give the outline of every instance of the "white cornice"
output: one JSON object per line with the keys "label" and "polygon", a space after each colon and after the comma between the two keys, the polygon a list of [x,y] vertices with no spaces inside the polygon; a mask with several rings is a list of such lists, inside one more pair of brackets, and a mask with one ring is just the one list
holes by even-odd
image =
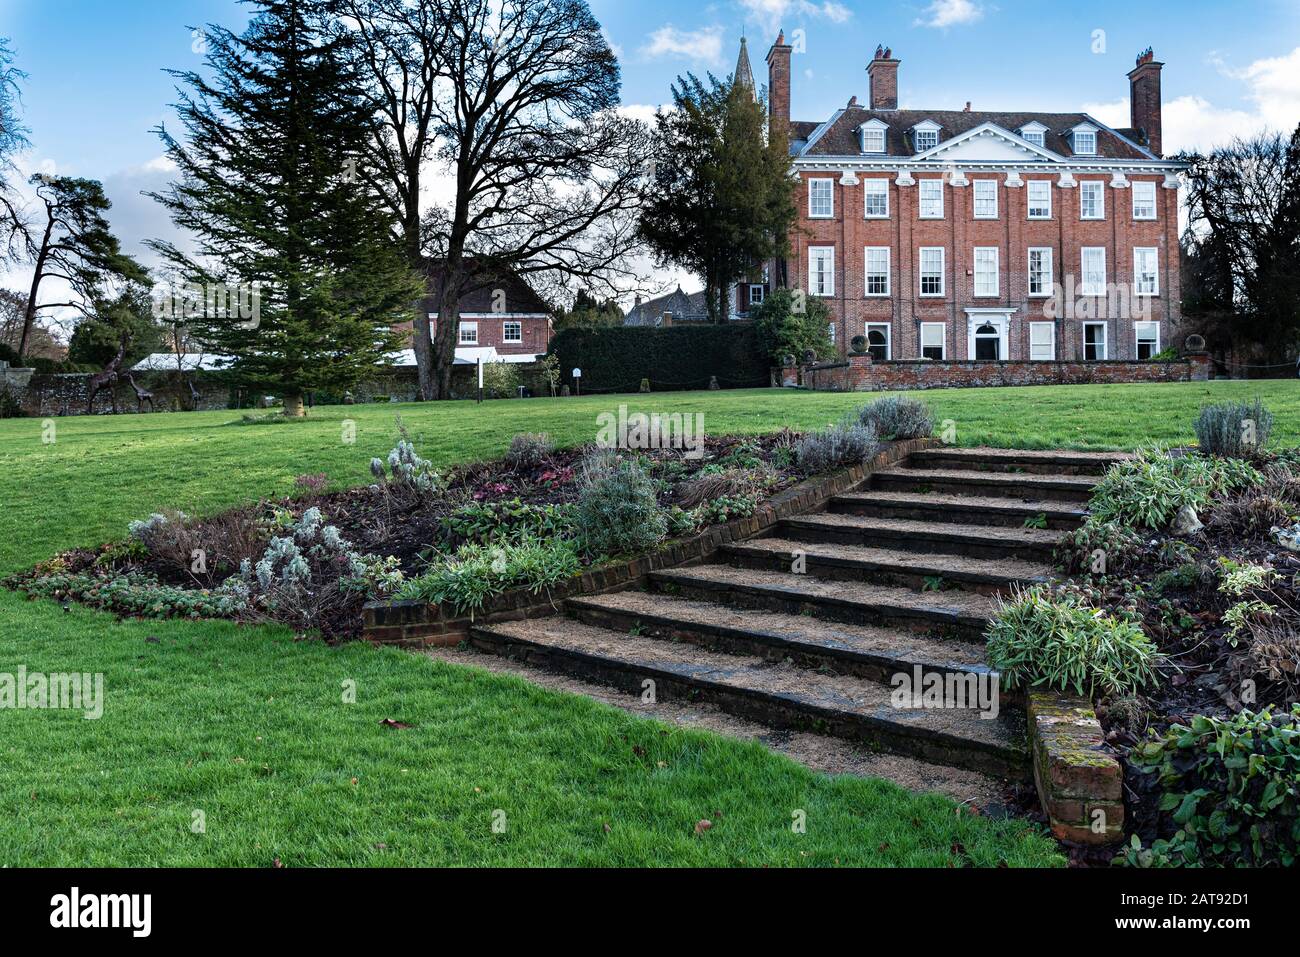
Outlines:
{"label": "white cornice", "polygon": [[[1099,157],[1083,162],[1068,160],[1052,163],[1024,161],[1011,161],[982,163],[973,161],[960,163],[960,168],[966,172],[1011,172],[1092,174],[1122,172],[1128,176],[1160,174],[1173,178],[1190,167],[1185,163],[1167,160],[1125,159],[1108,159]],[[935,160],[921,160],[895,156],[802,156],[792,159],[792,173],[797,176],[801,172],[882,171],[949,172],[954,165],[951,161]]]}

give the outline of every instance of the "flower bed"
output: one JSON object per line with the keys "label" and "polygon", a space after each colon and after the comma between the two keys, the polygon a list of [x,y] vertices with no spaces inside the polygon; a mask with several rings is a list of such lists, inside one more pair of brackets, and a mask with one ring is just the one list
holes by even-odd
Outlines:
{"label": "flower bed", "polygon": [[[1300,846],[1300,820],[1294,795],[1300,776],[1300,713],[1292,714],[1300,689],[1300,452],[1262,452],[1261,442],[1220,457],[1198,450],[1149,450],[1110,471],[1092,496],[1090,521],[1062,545],[1058,558],[1072,581],[1010,605],[991,633],[990,663],[1020,674],[1042,691],[1083,692],[1094,701],[1105,742],[1123,762],[1128,844],[1120,860],[1139,866],[1291,864]],[[1069,640],[1036,641],[1033,629],[1070,631]],[[1201,419],[1215,426],[1224,417],[1211,409]]]}
{"label": "flower bed", "polygon": [[809,437],[785,431],[760,437],[707,437],[693,450],[555,449],[545,436],[518,435],[503,460],[464,466],[440,476],[403,435],[388,457],[370,463],[375,482],[365,487],[329,493],[326,475],[301,476],[294,496],[236,509],[203,520],[168,511],[131,524],[129,538],[100,548],[68,551],[5,583],[33,596],[80,602],[123,615],[280,621],[303,634],[338,640],[361,637],[365,604],[382,599],[446,606],[453,614],[471,616],[507,595],[541,596],[629,555],[642,556],[668,542],[687,540],[704,530],[751,522],[772,499],[815,474],[833,472],[872,459],[880,447],[875,427],[854,420]]}

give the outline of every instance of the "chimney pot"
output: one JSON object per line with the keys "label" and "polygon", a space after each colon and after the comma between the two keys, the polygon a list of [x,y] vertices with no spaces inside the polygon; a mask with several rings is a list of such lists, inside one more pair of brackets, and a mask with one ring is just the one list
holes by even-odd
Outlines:
{"label": "chimney pot", "polygon": [[870,86],[869,100],[871,110],[886,110],[890,111],[898,109],[898,73],[900,62],[892,58],[892,49],[885,48],[882,55],[872,60],[867,68]]}

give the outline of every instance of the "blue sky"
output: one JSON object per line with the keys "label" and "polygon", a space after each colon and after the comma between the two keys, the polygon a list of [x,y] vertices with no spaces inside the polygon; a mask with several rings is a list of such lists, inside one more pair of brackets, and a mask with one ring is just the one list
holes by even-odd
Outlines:
{"label": "blue sky", "polygon": [[[658,0],[588,0],[624,64],[624,103],[647,112],[667,99],[672,78],[685,70],[731,72],[742,31],[748,34],[758,82],[765,82],[764,56],[779,25],[792,37],[802,29],[807,51],[794,56],[793,111],[796,119],[823,119],[852,96],[867,97],[865,66],[877,43],[889,43],[901,59],[900,96],[903,107],[959,109],[969,100],[979,109],[1089,110],[1108,122],[1127,123],[1127,74],[1138,51],[1151,44],[1164,62],[1167,148],[1206,146],[1233,134],[1300,123],[1300,0],[1094,0],[1076,5],[1045,0],[918,0],[907,2],[839,0]],[[215,22],[238,28],[247,19],[247,7],[231,0],[0,0],[0,35],[10,36],[20,66],[30,74],[22,100],[33,143],[26,167],[102,179],[115,205],[113,223],[129,247],[168,230],[167,222],[139,192],[166,182],[159,143],[149,130],[167,117],[174,93],[165,69],[198,66],[189,26]],[[1093,52],[1100,36],[1105,52]]]}

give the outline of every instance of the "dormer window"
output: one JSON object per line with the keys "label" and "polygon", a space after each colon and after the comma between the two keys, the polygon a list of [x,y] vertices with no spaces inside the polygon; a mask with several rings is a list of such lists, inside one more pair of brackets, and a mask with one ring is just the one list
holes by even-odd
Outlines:
{"label": "dormer window", "polygon": [[1087,124],[1082,124],[1071,131],[1070,138],[1072,151],[1075,155],[1088,156],[1097,154],[1097,128]]}
{"label": "dormer window", "polygon": [[862,152],[870,154],[884,154],[886,150],[886,137],[887,125],[878,119],[873,119],[861,125],[858,130]]}
{"label": "dormer window", "polygon": [[1046,127],[1037,122],[1033,122],[1021,128],[1019,132],[1021,137],[1028,142],[1041,148],[1045,147],[1045,141]]}
{"label": "dormer window", "polygon": [[936,148],[939,143],[939,134],[940,128],[938,124],[931,120],[925,120],[912,128],[914,149],[916,153],[922,153]]}

